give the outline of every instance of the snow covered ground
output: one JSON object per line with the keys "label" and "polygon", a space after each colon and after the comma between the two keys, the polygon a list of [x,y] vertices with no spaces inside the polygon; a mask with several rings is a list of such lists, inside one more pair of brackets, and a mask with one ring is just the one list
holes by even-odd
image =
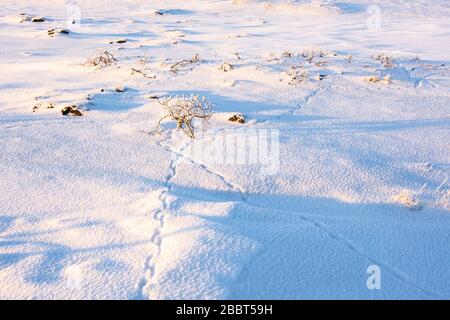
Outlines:
{"label": "snow covered ground", "polygon": [[[450,4],[447,0],[315,1],[208,1],[114,0],[82,1],[3,0],[0,12],[0,299],[306,299],[310,298],[419,299],[450,299],[450,226],[448,177],[450,168]],[[161,134],[149,134],[165,111],[156,98],[177,95],[201,94],[215,105],[215,114],[206,126],[197,128],[198,137],[194,141],[176,129],[174,121],[163,121]],[[84,62],[107,50],[118,60],[111,65],[99,69]],[[61,108],[77,104],[84,116],[62,116]],[[171,70],[171,66],[198,53],[200,60]],[[226,120],[235,113],[244,114],[245,125]],[[232,152],[247,154],[243,162],[225,157]],[[70,34],[47,34],[53,28],[69,29]],[[210,159],[228,141],[237,143]],[[226,73],[218,68],[226,62],[234,67]],[[44,16],[45,22],[31,22],[27,17]],[[256,163],[249,159],[257,146]]]}

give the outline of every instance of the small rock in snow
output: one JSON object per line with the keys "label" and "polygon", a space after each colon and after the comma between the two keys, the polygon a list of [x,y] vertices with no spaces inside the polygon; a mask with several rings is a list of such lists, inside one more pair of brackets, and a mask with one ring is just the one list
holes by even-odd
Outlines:
{"label": "small rock in snow", "polygon": [[231,116],[228,120],[232,122],[237,122],[242,124],[245,123],[245,117],[241,114],[233,114],[235,115]]}
{"label": "small rock in snow", "polygon": [[77,111],[77,106],[76,106],[72,105],[74,106],[70,106],[64,107],[61,111],[63,115],[66,115],[80,116],[84,115],[78,110]]}

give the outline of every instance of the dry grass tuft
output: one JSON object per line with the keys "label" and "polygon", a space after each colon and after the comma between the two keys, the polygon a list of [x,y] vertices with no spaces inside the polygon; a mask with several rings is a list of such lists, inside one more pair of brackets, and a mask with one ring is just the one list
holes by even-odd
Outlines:
{"label": "dry grass tuft", "polygon": [[394,66],[393,59],[390,57],[383,54],[379,54],[379,55],[375,57],[375,60],[379,61],[385,68],[392,68]]}
{"label": "dry grass tuft", "polygon": [[234,66],[227,62],[225,62],[225,63],[221,65],[218,69],[220,70],[218,71],[228,72],[234,69]]}
{"label": "dry grass tuft", "polygon": [[104,68],[110,66],[114,64],[118,61],[112,54],[107,51],[103,51],[101,52],[96,54],[88,59],[84,64],[86,65],[93,66],[99,68]]}
{"label": "dry grass tuft", "polygon": [[376,83],[389,84],[391,83],[391,79],[389,75],[388,75],[383,78],[381,78],[377,76],[371,76],[364,78],[364,81],[372,83]]}
{"label": "dry grass tuft", "polygon": [[393,197],[393,200],[403,205],[407,208],[412,211],[418,211],[422,209],[423,207],[419,201],[410,190],[402,190],[397,196]]}

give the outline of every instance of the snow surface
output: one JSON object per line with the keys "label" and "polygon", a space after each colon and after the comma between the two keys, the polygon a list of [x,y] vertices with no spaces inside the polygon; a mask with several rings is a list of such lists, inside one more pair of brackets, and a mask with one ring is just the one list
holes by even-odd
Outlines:
{"label": "snow surface", "polygon": [[[446,0],[419,1],[383,0],[374,4],[362,1],[167,1],[121,0],[75,1],[3,0],[0,9],[0,299],[305,299],[309,298],[420,299],[450,298],[450,225],[448,179],[450,164],[450,3]],[[279,134],[279,164],[273,174],[262,174],[260,165],[228,164],[204,161],[192,148],[218,142],[231,128],[259,132],[270,129]],[[195,142],[176,129],[172,121],[163,122],[162,134],[149,135],[164,111],[159,103],[149,96],[204,94],[216,107],[216,114]],[[116,64],[98,70],[83,63],[100,50],[109,50],[118,60]],[[381,268],[381,290],[368,290],[366,269],[373,264]],[[302,65],[310,80],[291,84],[290,67]],[[172,73],[169,66],[198,53],[202,60]],[[82,105],[83,117],[63,117],[60,111],[65,105]],[[405,189],[422,209],[412,210],[398,197]],[[247,116],[244,126],[225,121],[235,111]],[[20,13],[47,18],[45,23],[20,22]],[[72,33],[48,37],[49,28],[68,28]],[[380,54],[391,57],[393,65],[386,67],[374,58]],[[217,70],[225,61],[235,66],[228,73]],[[370,77],[390,77],[389,83],[365,81]],[[311,64],[306,61],[312,51],[316,53]],[[125,93],[115,92],[115,87],[126,87]],[[131,69],[144,70],[147,78]],[[109,44],[124,38],[128,42]],[[52,101],[54,109],[44,107]],[[33,112],[36,103],[43,105]]]}

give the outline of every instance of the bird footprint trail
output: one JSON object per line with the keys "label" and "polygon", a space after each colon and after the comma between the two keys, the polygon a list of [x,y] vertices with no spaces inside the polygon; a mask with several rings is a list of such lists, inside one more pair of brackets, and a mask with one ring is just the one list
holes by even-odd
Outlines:
{"label": "bird footprint trail", "polygon": [[321,90],[323,90],[323,87],[318,87],[318,88],[309,93],[300,103],[295,106],[285,113],[277,117],[277,120],[281,120],[283,118],[288,117],[294,115],[297,110],[299,110],[309,103],[311,99],[315,97],[319,92]]}
{"label": "bird footprint trail", "polygon": [[[178,154],[172,153],[172,159],[170,163],[168,173],[164,182],[164,187],[159,195],[160,207],[153,214],[153,219],[158,222],[159,226],[150,238],[151,242],[157,247],[156,252],[148,257],[145,263],[145,274],[144,278],[139,286],[138,298],[150,298],[149,293],[153,287],[154,283],[154,278],[156,274],[156,261],[161,253],[162,235],[162,231],[164,227],[166,213],[170,211],[171,203],[170,199],[172,188],[172,180],[176,177],[178,164],[181,159]],[[167,146],[163,143],[159,142],[158,144],[167,150],[169,150]],[[171,135],[164,140],[166,141],[170,141]]]}
{"label": "bird footprint trail", "polygon": [[186,155],[182,153],[189,147],[190,143],[188,143],[178,152],[171,147],[166,145],[166,149],[175,155],[179,158],[181,158],[191,164],[199,167],[207,173],[212,175],[216,177],[227,186],[230,190],[234,190],[239,194],[242,201],[246,201],[248,198],[248,192],[243,188],[225,175],[217,170],[203,163],[200,163]]}
{"label": "bird footprint trail", "polygon": [[273,208],[259,205],[249,201],[243,204],[254,209],[266,210],[278,212],[286,215],[292,215],[300,219],[305,223],[313,227],[319,231],[327,235],[331,239],[340,243],[349,250],[375,264],[381,266],[386,270],[387,270],[396,278],[410,286],[420,291],[427,296],[432,298],[439,299],[443,298],[442,294],[423,287],[418,284],[405,273],[380,259],[367,254],[365,249],[356,244],[341,233],[334,231],[327,225],[317,221],[310,216],[300,212],[276,208]]}
{"label": "bird footprint trail", "polygon": [[160,206],[153,214],[153,219],[157,221],[159,226],[150,238],[151,242],[155,245],[156,249],[155,253],[147,257],[145,264],[145,275],[138,287],[138,292],[137,297],[140,299],[151,299],[150,293],[154,287],[157,270],[156,264],[158,258],[161,254],[161,249],[163,238],[162,234],[165,223],[165,215],[170,212],[172,204],[174,200],[173,187],[172,181],[177,175],[178,165],[183,160],[192,165],[199,167],[207,173],[219,179],[226,187],[240,195],[240,201],[247,201],[248,197],[248,192],[243,188],[223,174],[211,167],[202,163],[198,163],[193,159],[183,153],[190,145],[193,141],[188,141],[177,151],[170,143],[173,137],[174,130],[171,130],[171,134],[157,144],[171,154],[172,158],[168,169],[168,173],[164,182],[164,186],[159,196]]}

